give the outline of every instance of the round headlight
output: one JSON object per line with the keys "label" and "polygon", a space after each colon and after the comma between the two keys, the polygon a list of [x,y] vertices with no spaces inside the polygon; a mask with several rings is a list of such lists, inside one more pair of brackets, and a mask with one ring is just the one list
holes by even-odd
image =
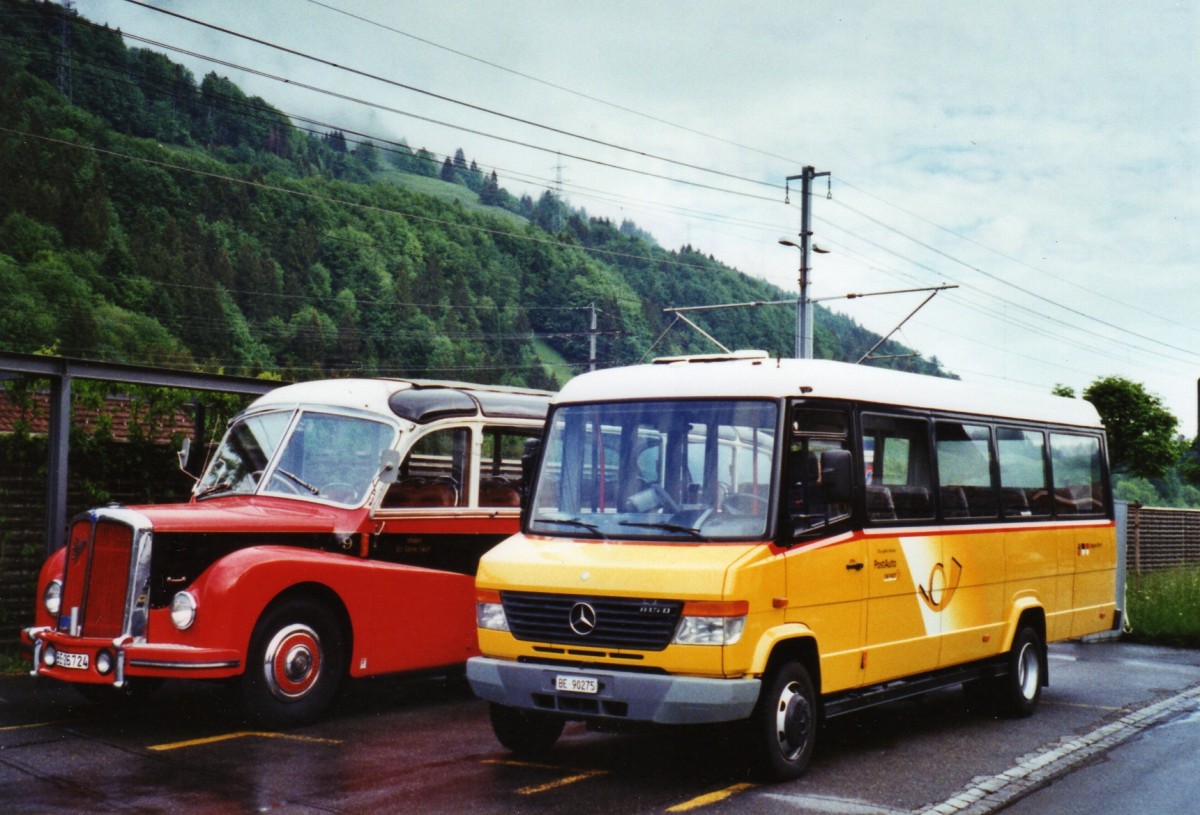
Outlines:
{"label": "round headlight", "polygon": [[98,673],[102,675],[106,675],[113,669],[113,656],[108,650],[102,650],[97,655],[95,662],[95,666]]}
{"label": "round headlight", "polygon": [[46,610],[52,617],[56,617],[61,609],[62,581],[59,579],[53,579],[46,587],[43,594],[43,603]]}
{"label": "round headlight", "polygon": [[195,622],[197,602],[193,594],[187,591],[181,591],[176,593],[172,601],[170,614],[172,622],[179,630],[186,630]]}
{"label": "round headlight", "polygon": [[51,645],[47,645],[43,652],[42,659],[44,664],[48,667],[52,667],[56,664],[57,654],[55,647]]}

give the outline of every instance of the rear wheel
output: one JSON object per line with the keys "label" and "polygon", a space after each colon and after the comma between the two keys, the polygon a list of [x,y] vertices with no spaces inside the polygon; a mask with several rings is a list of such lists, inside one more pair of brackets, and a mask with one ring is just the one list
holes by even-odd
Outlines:
{"label": "rear wheel", "polygon": [[1045,650],[1041,637],[1033,627],[1027,626],[1018,630],[1008,657],[1008,674],[1000,680],[998,699],[1001,713],[1010,717],[1021,718],[1031,715],[1038,705],[1045,674],[1044,654]]}
{"label": "rear wheel", "polygon": [[340,626],[325,606],[308,598],[297,598],[282,602],[268,609],[255,627],[247,657],[247,665],[240,682],[243,700],[250,714],[269,727],[297,726],[315,719],[327,706],[336,692],[345,668]]}
{"label": "rear wheel", "polygon": [[766,676],[758,704],[749,722],[752,745],[758,757],[758,767],[769,779],[781,781],[796,779],[803,774],[813,754],[818,726],[818,712],[814,687],[807,669],[799,662],[784,662]]}
{"label": "rear wheel", "polygon": [[494,733],[498,741],[506,748],[518,756],[527,757],[537,757],[548,751],[559,738],[564,728],[565,720],[557,716],[492,703],[490,707],[490,717]]}

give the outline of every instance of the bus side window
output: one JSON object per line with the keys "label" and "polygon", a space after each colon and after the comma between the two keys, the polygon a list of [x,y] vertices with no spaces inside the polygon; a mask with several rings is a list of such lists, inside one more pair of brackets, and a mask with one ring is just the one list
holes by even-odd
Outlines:
{"label": "bus side window", "polygon": [[452,428],[434,431],[418,439],[410,449],[402,464],[399,479],[390,486],[383,503],[384,508],[430,507],[437,508],[464,506],[467,497],[468,452],[470,448],[470,432],[468,428]]}
{"label": "bus side window", "polygon": [[518,507],[521,501],[523,478],[521,459],[527,440],[541,437],[527,428],[486,427],[483,432],[480,467],[479,507]]}
{"label": "bus side window", "polygon": [[1092,514],[1104,512],[1108,497],[1104,494],[1099,437],[1060,433],[1050,433],[1050,446],[1053,477],[1053,498],[1054,510],[1057,515]]}
{"label": "bus side window", "polygon": [[1001,507],[1005,518],[1044,517],[1050,515],[1050,503],[1047,499],[1046,472],[1046,446],[1043,431],[1002,427],[997,430],[997,439],[1001,493]]}
{"label": "bus side window", "polygon": [[934,506],[927,423],[924,419],[864,413],[862,417],[864,454],[867,458],[864,476],[868,520],[880,522],[899,520],[926,520],[934,517]]}
{"label": "bus side window", "polygon": [[787,481],[786,502],[794,536],[849,516],[850,506],[845,500],[846,496],[831,495],[830,485],[823,483],[822,458],[827,451],[848,451],[848,423],[845,411],[811,408],[797,404],[792,413],[792,437],[789,444],[786,465]]}
{"label": "bus side window", "polygon": [[989,427],[942,420],[936,424],[936,446],[942,517],[947,519],[962,518],[995,518],[998,514],[998,502],[992,482],[992,460]]}

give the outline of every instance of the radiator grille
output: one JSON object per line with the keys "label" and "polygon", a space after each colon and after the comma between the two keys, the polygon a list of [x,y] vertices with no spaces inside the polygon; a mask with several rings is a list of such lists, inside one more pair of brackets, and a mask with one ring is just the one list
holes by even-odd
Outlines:
{"label": "radiator grille", "polygon": [[116,637],[123,633],[134,531],[126,524],[109,520],[101,520],[94,524],[89,520],[79,520],[72,526],[65,574],[60,629],[69,629],[71,609],[78,607],[79,635],[90,637]]}
{"label": "radiator grille", "polygon": [[[516,592],[501,592],[501,598],[511,631],[518,640],[609,648],[623,648],[653,651],[665,650],[673,636],[682,610],[682,602],[672,601]],[[587,621],[577,619],[583,610],[578,606],[587,606],[591,611]]]}

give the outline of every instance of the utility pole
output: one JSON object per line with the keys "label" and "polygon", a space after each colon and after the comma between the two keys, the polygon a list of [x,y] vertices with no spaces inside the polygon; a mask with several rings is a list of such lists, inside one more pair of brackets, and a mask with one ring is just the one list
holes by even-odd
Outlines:
{"label": "utility pole", "polygon": [[589,337],[589,371],[595,371],[597,362],[597,335],[598,331],[597,318],[597,310],[594,302],[589,305],[591,314]]}
{"label": "utility pole", "polygon": [[811,359],[813,355],[813,326],[812,303],[808,296],[808,284],[811,229],[811,216],[810,207],[812,182],[814,178],[831,175],[829,171],[816,172],[814,166],[805,166],[801,174],[786,177],[787,182],[799,179],[802,183],[802,190],[800,243],[796,244],[788,239],[781,239],[779,243],[799,248],[801,253],[801,263],[799,271],[799,296],[797,302],[796,339],[795,358]]}

